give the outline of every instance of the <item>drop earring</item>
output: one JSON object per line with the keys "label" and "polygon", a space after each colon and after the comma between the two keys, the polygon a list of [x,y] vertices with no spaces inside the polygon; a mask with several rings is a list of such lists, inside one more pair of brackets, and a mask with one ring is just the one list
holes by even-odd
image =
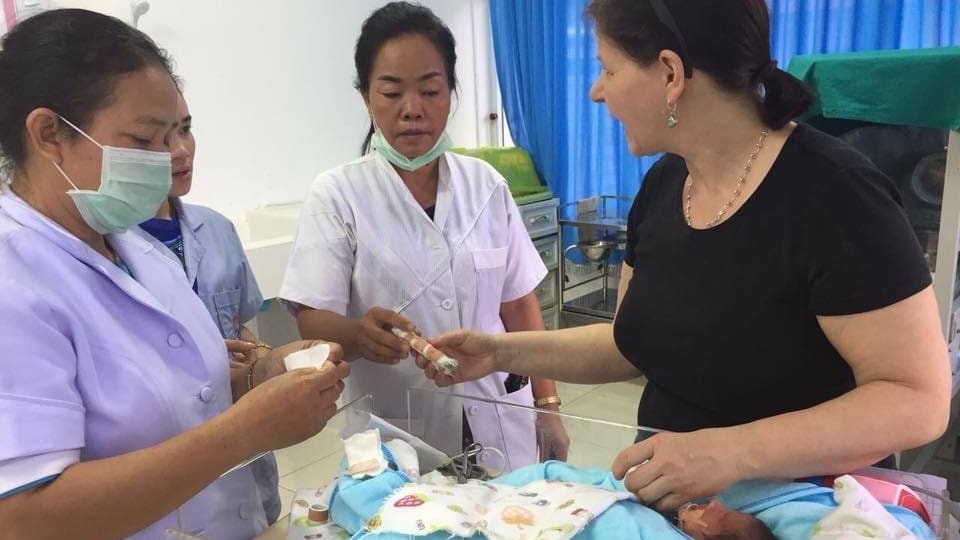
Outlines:
{"label": "drop earring", "polygon": [[676,127],[679,123],[678,114],[678,107],[676,103],[672,104],[668,103],[668,110],[666,116],[665,123],[668,128],[672,128]]}

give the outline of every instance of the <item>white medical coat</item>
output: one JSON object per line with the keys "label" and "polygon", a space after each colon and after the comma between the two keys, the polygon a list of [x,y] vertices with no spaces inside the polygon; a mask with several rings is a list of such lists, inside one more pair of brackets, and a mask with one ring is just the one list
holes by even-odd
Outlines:
{"label": "white medical coat", "polygon": [[[499,314],[501,303],[515,300],[533,291],[546,275],[546,269],[530,239],[504,179],[487,162],[447,152],[440,159],[439,185],[433,221],[427,216],[391,165],[376,152],[319,175],[308,195],[279,297],[308,307],[332,311],[350,318],[362,317],[371,307],[396,308],[413,299],[401,314],[412,321],[426,337],[463,327],[493,334],[505,331]],[[437,389],[409,359],[393,367],[363,360],[355,362],[344,392],[347,400],[372,393],[377,414],[413,432],[447,453],[460,451],[462,409],[466,413],[475,441],[507,451],[509,469],[537,462],[534,415],[527,410],[510,410],[488,403],[459,400],[419,393],[411,403],[413,424],[407,425],[407,387]],[[530,384],[511,394],[505,393],[503,372],[457,387],[468,395],[532,405]],[[502,462],[495,454],[483,453],[480,462],[495,466]]]}
{"label": "white medical coat", "polygon": [[[136,279],[9,192],[0,195],[0,309],[3,316],[0,373],[0,495],[51,478],[77,462],[111,457],[155,445],[216,416],[232,404],[227,352],[222,338],[202,303],[183,276],[183,269],[134,233],[108,236],[108,241]],[[178,527],[223,540],[252,538],[267,526],[252,472],[246,467],[210,485],[176,511],[131,538],[163,539],[165,527]]]}

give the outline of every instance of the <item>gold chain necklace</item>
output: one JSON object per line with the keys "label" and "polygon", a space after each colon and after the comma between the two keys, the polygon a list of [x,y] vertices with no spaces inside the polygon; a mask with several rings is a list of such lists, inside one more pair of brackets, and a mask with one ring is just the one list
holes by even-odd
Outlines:
{"label": "gold chain necklace", "polygon": [[[742,174],[739,178],[734,192],[732,196],[723,206],[716,215],[705,227],[707,229],[715,227],[723,220],[726,213],[732,206],[737,198],[741,195],[743,186],[747,176],[751,169],[752,164],[758,156],[763,147],[764,142],[769,133],[767,129],[762,130],[754,151],[750,154],[747,160]],[[693,179],[689,176],[686,186],[686,192],[684,213],[687,225],[693,227],[691,216],[691,208]]]}

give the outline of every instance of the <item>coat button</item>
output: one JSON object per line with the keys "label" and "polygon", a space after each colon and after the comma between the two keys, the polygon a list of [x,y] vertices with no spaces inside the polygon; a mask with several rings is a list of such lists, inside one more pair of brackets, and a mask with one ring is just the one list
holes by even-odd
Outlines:
{"label": "coat button", "polygon": [[199,394],[200,400],[206,403],[210,402],[214,399],[216,394],[212,387],[208,386],[204,386],[201,390]]}
{"label": "coat button", "polygon": [[178,348],[182,346],[184,342],[183,338],[178,332],[174,332],[168,335],[167,341],[168,345],[173,348]]}
{"label": "coat button", "polygon": [[444,299],[441,303],[441,308],[447,311],[451,311],[454,306],[454,302],[450,299]]}
{"label": "coat button", "polygon": [[479,407],[475,405],[468,407],[467,411],[469,415],[474,415],[478,414],[479,410]]}

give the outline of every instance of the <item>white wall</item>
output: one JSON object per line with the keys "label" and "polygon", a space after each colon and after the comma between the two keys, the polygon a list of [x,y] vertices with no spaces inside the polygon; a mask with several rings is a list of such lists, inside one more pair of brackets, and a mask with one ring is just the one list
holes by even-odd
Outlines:
{"label": "white wall", "polygon": [[[244,210],[275,202],[301,199],[318,172],[357,157],[368,123],[361,99],[354,89],[353,49],[363,20],[385,0],[151,0],[151,8],[138,25],[175,57],[177,73],[185,80],[185,92],[194,117],[198,148],[194,188],[187,200],[211,206],[232,217],[238,217]],[[449,24],[458,42],[459,104],[448,127],[456,145],[473,146],[489,144],[500,127],[486,117],[500,108],[491,49],[487,0],[419,0]],[[55,0],[51,5],[92,9],[130,20],[130,0]]]}

